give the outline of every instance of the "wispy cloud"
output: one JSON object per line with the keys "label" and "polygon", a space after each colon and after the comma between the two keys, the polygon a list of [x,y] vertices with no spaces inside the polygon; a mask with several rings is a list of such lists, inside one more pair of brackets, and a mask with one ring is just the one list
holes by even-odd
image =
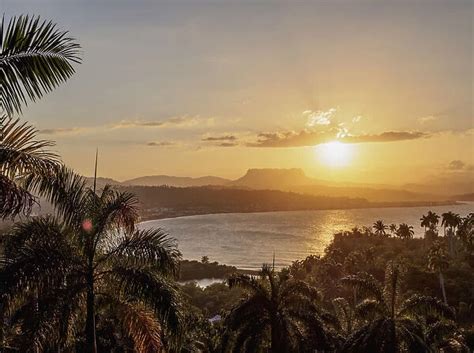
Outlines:
{"label": "wispy cloud", "polygon": [[178,116],[176,117],[171,117],[166,119],[158,120],[123,120],[115,124],[111,125],[111,129],[138,128],[160,128],[177,127],[175,128],[192,127],[201,124],[212,125],[215,119],[211,118],[203,118],[199,116]]}
{"label": "wispy cloud", "polygon": [[418,118],[418,122],[423,125],[437,120],[439,119],[435,116],[431,115],[430,116],[426,116]]}
{"label": "wispy cloud", "polygon": [[251,147],[297,147],[312,146],[325,143],[336,140],[346,143],[356,143],[387,142],[412,140],[431,137],[428,133],[418,132],[394,131],[384,132],[377,134],[366,134],[352,135],[345,132],[341,134],[341,129],[333,129],[326,131],[303,130],[298,132],[293,131],[287,132],[265,133],[260,133],[257,137],[257,141],[246,144]]}
{"label": "wispy cloud", "polygon": [[220,147],[235,147],[239,145],[237,142],[221,142],[216,144],[215,145],[215,146]]}
{"label": "wispy cloud", "polygon": [[220,136],[211,136],[202,138],[202,141],[206,142],[210,142],[229,141],[236,141],[238,138],[234,135],[224,135]]}
{"label": "wispy cloud", "polygon": [[424,138],[429,138],[431,135],[427,133],[415,131],[416,132],[396,131],[390,131],[378,134],[352,135],[348,135],[341,139],[342,142],[353,143],[381,142],[386,142],[403,141],[419,139]]}
{"label": "wispy cloud", "polygon": [[89,130],[88,128],[82,127],[75,127],[71,128],[55,128],[45,129],[39,130],[39,134],[46,135],[61,135],[78,134],[85,131]]}
{"label": "wispy cloud", "polygon": [[153,141],[151,142],[149,142],[145,145],[153,147],[168,147],[176,145],[176,143],[168,141],[155,142]]}

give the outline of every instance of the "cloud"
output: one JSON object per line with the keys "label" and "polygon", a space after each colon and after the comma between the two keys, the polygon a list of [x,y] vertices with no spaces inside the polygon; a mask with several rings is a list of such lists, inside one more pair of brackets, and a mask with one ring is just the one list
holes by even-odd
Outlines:
{"label": "cloud", "polygon": [[336,108],[330,108],[329,110],[325,111],[316,111],[316,112],[309,110],[307,110],[303,112],[303,116],[307,117],[307,121],[306,126],[311,127],[318,125],[330,125],[332,121],[332,119],[337,110]]}
{"label": "cloud", "polygon": [[233,147],[238,146],[238,143],[234,142],[222,142],[217,144],[214,146],[223,147]]}
{"label": "cloud", "polygon": [[428,138],[430,135],[420,132],[404,132],[392,131],[374,134],[349,135],[346,129],[342,130],[339,128],[326,131],[303,130],[299,132],[289,131],[291,132],[264,133],[260,133],[257,137],[257,141],[249,143],[246,146],[253,147],[297,147],[312,146],[329,142],[334,140],[338,140],[345,143],[359,143],[382,142],[387,142],[411,140],[423,138]]}
{"label": "cloud", "polygon": [[208,125],[213,124],[213,119],[211,118],[204,119],[198,116],[179,116],[175,117],[171,117],[163,120],[123,120],[111,126],[112,129],[137,128],[156,128],[179,127],[179,128],[186,127],[191,127],[200,124],[204,123]]}
{"label": "cloud", "polygon": [[39,130],[39,134],[46,135],[60,135],[77,134],[87,130],[86,128],[74,127],[72,128],[55,128],[45,129]]}
{"label": "cloud", "polygon": [[237,139],[238,138],[234,135],[224,135],[222,136],[213,136],[202,138],[202,141],[206,142],[210,142],[227,141],[236,141]]}
{"label": "cloud", "polygon": [[438,118],[434,116],[426,116],[418,118],[418,122],[423,125],[437,120]]}
{"label": "cloud", "polygon": [[420,132],[390,131],[378,134],[352,135],[348,135],[341,139],[342,142],[351,143],[356,143],[379,142],[388,142],[401,141],[412,140],[431,137],[426,133]]}
{"label": "cloud", "polygon": [[461,170],[465,168],[466,166],[466,165],[463,161],[459,160],[452,160],[448,165],[448,169],[453,170]]}
{"label": "cloud", "polygon": [[166,141],[163,141],[159,142],[149,142],[146,144],[147,146],[158,147],[166,147],[173,146],[176,144],[173,142]]}

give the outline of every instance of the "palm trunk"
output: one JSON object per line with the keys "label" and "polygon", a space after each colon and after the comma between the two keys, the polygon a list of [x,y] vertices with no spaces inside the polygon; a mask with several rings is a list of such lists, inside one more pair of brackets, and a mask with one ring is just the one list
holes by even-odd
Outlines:
{"label": "palm trunk", "polygon": [[285,348],[284,348],[282,343],[284,338],[280,337],[281,330],[278,329],[279,326],[278,319],[275,317],[272,318],[271,329],[271,343],[270,352],[273,353],[285,353]]}
{"label": "palm trunk", "polygon": [[0,353],[3,353],[4,351],[5,342],[4,341],[4,328],[5,324],[4,313],[4,309],[3,311],[4,305],[3,300],[0,300]]}
{"label": "palm trunk", "polygon": [[96,335],[95,318],[95,301],[94,286],[93,273],[91,272],[88,276],[87,282],[88,286],[87,291],[87,306],[86,329],[86,351],[89,353],[97,353]]}
{"label": "palm trunk", "polygon": [[449,231],[448,229],[448,234],[449,248],[450,256],[452,257],[454,256],[453,239],[453,231],[451,228]]}
{"label": "palm trunk", "polygon": [[447,301],[446,293],[444,283],[444,278],[442,273],[440,270],[439,275],[440,286],[442,291],[442,293],[444,302],[446,305],[448,304]]}

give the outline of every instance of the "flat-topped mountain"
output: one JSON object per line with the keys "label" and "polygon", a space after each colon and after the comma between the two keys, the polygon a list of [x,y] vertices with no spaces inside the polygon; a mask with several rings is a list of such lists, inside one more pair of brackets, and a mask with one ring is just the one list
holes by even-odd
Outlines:
{"label": "flat-topped mountain", "polygon": [[[289,169],[256,169],[248,169],[246,174],[236,180],[232,180],[216,176],[188,177],[164,175],[156,175],[139,177],[121,182],[108,178],[97,178],[97,187],[101,189],[105,184],[118,185],[123,187],[142,186],[155,187],[159,186],[180,187],[210,187],[232,189],[273,190],[288,191],[317,196],[362,198],[374,202],[399,202],[410,201],[414,202],[427,201],[440,201],[457,199],[453,195],[472,194],[472,186],[456,187],[450,188],[442,187],[442,185],[452,185],[442,180],[432,184],[427,183],[423,185],[409,184],[402,186],[396,186],[349,183],[339,183],[315,179],[307,176],[302,169],[295,168]],[[458,195],[458,200],[466,200],[466,196],[462,198]],[[87,178],[89,183],[92,184],[93,178]]]}
{"label": "flat-topped mountain", "polygon": [[294,168],[292,169],[249,169],[243,177],[229,183],[229,186],[240,186],[258,189],[286,189],[289,187],[308,185],[312,185],[316,183],[315,180],[306,176],[302,169]]}

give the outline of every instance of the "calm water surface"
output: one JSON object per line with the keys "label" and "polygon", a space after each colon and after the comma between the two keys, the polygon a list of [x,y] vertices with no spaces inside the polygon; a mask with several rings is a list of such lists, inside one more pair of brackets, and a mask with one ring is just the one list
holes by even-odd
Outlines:
{"label": "calm water surface", "polygon": [[184,258],[200,260],[202,256],[208,256],[211,260],[245,269],[257,269],[264,263],[270,263],[275,251],[276,266],[280,267],[288,265],[295,260],[302,259],[311,254],[321,254],[336,232],[350,229],[356,226],[371,226],[376,220],[381,219],[387,224],[394,223],[407,223],[414,226],[415,237],[423,237],[423,232],[418,219],[430,209],[439,214],[449,211],[457,212],[462,216],[474,211],[474,203],[465,203],[459,205],[428,207],[390,208],[381,208],[346,210],[300,211],[282,212],[218,214],[182,217],[178,218],[148,221],[140,224],[141,228],[162,227],[176,240]]}

